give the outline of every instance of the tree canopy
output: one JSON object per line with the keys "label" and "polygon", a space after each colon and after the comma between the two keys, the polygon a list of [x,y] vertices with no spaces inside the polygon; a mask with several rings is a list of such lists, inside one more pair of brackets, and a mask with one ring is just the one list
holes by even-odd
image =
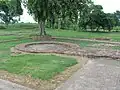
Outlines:
{"label": "tree canopy", "polygon": [[25,6],[26,5],[28,9],[30,14],[34,15],[35,19],[38,23],[40,27],[40,33],[41,31],[40,35],[46,35],[45,28],[45,24],[46,20],[50,20],[52,24],[53,23],[54,25],[55,20],[60,21],[61,25],[62,26],[64,27],[65,22],[66,18],[73,22],[77,23],[79,15],[79,11],[83,11],[81,10],[86,6],[84,5],[88,5],[88,7],[91,2],[91,0],[26,0],[25,2]]}
{"label": "tree canopy", "polygon": [[103,7],[100,5],[96,5],[90,0],[0,0],[0,18],[4,23],[8,24],[15,21],[14,17],[15,17],[19,16],[23,14],[23,10],[21,6],[22,4],[27,8],[29,12],[27,12],[33,16],[33,17],[38,23],[40,31],[40,35],[47,35],[45,30],[45,26],[49,27],[50,28],[69,29],[71,28],[74,30],[83,28],[81,29],[85,30],[98,31],[101,29],[106,30],[106,29],[110,31],[114,26],[120,26],[120,11],[117,11],[113,13],[106,13],[103,11]]}
{"label": "tree canopy", "polygon": [[15,21],[14,17],[19,16],[23,14],[23,10],[21,6],[21,1],[19,0],[1,0],[0,3],[0,18],[4,23],[9,24],[11,22],[15,22]]}

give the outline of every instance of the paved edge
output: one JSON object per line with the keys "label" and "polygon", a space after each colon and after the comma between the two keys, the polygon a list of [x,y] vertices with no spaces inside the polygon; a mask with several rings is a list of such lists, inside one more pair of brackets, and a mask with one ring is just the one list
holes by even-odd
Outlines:
{"label": "paved edge", "polygon": [[[69,80],[64,83],[59,87],[54,90],[120,90],[120,84],[119,79],[120,79],[119,77],[120,73],[119,69],[120,71],[120,61],[119,63],[119,67],[115,65],[115,66],[111,64],[115,64],[113,63],[114,61],[113,59],[110,63],[106,64],[106,63],[110,61],[105,60],[105,63],[103,62],[104,60],[102,59],[98,61],[94,60],[89,60],[89,61],[86,65],[85,67],[84,67],[73,75]],[[117,61],[114,63],[118,63]],[[113,68],[113,70],[110,69]],[[92,68],[93,70],[93,71],[91,70]],[[82,73],[79,72],[83,71],[82,72]],[[88,73],[85,72],[88,71]],[[117,72],[116,70],[117,68]],[[85,78],[84,76],[85,74]],[[94,72],[96,73],[93,73]],[[82,82],[84,83],[81,83]]]}
{"label": "paved edge", "polygon": [[[21,85],[15,84],[17,83],[12,83],[12,82],[0,79],[0,83],[2,83],[2,85],[1,84],[0,86],[3,86],[1,87],[3,88],[0,87],[0,90],[4,90],[5,89],[6,90],[6,87],[7,89],[8,90],[34,90],[27,87]],[[7,87],[7,86],[8,86],[9,87]]]}

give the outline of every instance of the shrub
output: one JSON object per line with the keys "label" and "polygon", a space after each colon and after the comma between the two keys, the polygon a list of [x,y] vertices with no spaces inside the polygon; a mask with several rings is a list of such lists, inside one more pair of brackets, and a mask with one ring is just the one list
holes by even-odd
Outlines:
{"label": "shrub", "polygon": [[114,27],[113,30],[114,31],[118,32],[119,30],[120,32],[120,26],[116,26],[118,27]]}
{"label": "shrub", "polygon": [[0,29],[5,29],[7,28],[3,25],[0,25]]}
{"label": "shrub", "polygon": [[37,24],[27,23],[18,23],[20,24],[16,24],[13,26],[17,28],[30,29],[34,29],[38,28],[38,25]]}

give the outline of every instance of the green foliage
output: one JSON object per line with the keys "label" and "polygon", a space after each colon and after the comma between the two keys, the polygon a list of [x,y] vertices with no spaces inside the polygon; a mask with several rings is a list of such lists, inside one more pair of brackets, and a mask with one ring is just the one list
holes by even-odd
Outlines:
{"label": "green foliage", "polygon": [[7,28],[3,25],[0,25],[0,29],[5,29]]}
{"label": "green foliage", "polygon": [[28,9],[30,14],[32,14],[37,22],[39,23],[40,31],[41,31],[40,35],[46,35],[45,28],[46,19],[50,27],[54,28],[55,27],[63,29],[65,29],[66,26],[70,26],[67,23],[68,19],[70,21],[76,25],[78,21],[79,13],[81,11],[82,11],[85,5],[89,6],[88,4],[92,3],[91,2],[91,0],[71,0],[73,1],[69,0],[60,0],[62,1],[58,0],[25,0],[24,2]]}
{"label": "green foliage", "polygon": [[80,22],[81,24],[80,25],[86,30],[87,30],[87,26],[89,26],[92,32],[93,31],[96,29],[96,31],[99,31],[100,27],[103,27],[101,28],[105,30],[106,28],[110,31],[112,29],[113,25],[111,18],[109,18],[109,16],[103,12],[103,7],[100,5],[94,5],[90,7],[92,8],[89,10],[89,13],[87,13],[88,15],[87,19],[84,21]]}
{"label": "green foliage", "polygon": [[113,28],[113,31],[119,32],[120,30],[120,26],[117,26]]}
{"label": "green foliage", "polygon": [[21,4],[20,0],[1,0],[0,3],[0,17],[3,22],[7,25],[12,22],[12,23],[16,23],[14,22],[18,21],[13,18],[14,17],[22,15],[23,9],[22,11]]}
{"label": "green foliage", "polygon": [[38,25],[33,23],[20,23],[12,25],[11,26],[11,27],[24,29],[37,29],[38,27]]}
{"label": "green foliage", "polygon": [[66,68],[74,65],[78,63],[77,62],[75,59],[71,58],[59,57],[60,56],[50,55],[21,55],[19,56],[14,56],[10,58],[10,60],[5,61],[7,62],[1,63],[0,64],[0,69],[2,69],[6,70],[11,73],[19,74],[24,75],[29,75],[33,77],[34,78],[38,78],[43,80],[47,80],[52,78],[53,77],[57,74],[65,70]]}
{"label": "green foliage", "polygon": [[[10,23],[14,23],[18,21],[14,19],[14,17],[22,15],[23,11],[21,5],[21,3],[28,8],[29,14],[31,14],[37,22],[38,22],[40,31],[40,35],[46,35],[45,26],[46,26],[49,28],[61,29],[65,29],[80,30],[81,28],[87,31],[98,31],[102,29],[105,31],[105,30],[109,30],[110,31],[116,26],[120,26],[120,11],[117,11],[113,13],[104,13],[103,11],[103,7],[100,5],[96,5],[90,0],[51,0],[1,0],[0,3],[0,17],[2,21],[8,25]],[[18,27],[25,27],[25,29],[33,29],[37,27],[38,26],[32,27],[34,26],[27,26],[21,25]]]}

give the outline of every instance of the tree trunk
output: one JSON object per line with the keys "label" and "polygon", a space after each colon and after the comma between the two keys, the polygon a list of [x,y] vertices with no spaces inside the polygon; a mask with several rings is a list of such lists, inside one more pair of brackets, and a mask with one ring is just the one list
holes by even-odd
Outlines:
{"label": "tree trunk", "polygon": [[18,21],[22,20],[21,19],[19,15]]}
{"label": "tree trunk", "polygon": [[40,33],[40,37],[41,36],[47,35],[45,29],[45,21],[41,21],[37,24],[39,24]]}
{"label": "tree trunk", "polygon": [[97,31],[99,31],[100,26],[98,26],[96,30]]}
{"label": "tree trunk", "polygon": [[41,37],[43,32],[42,27],[42,22],[41,21],[37,24],[39,24],[40,35]]}
{"label": "tree trunk", "polygon": [[45,29],[45,20],[42,25],[43,33],[43,35],[47,35]]}
{"label": "tree trunk", "polygon": [[58,29],[61,29],[61,19],[58,18]]}

